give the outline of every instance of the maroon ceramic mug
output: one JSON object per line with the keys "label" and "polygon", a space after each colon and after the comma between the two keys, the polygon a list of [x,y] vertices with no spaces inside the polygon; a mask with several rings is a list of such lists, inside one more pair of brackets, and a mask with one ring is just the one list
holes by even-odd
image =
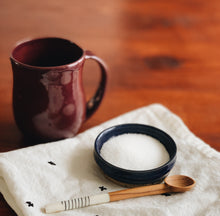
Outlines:
{"label": "maroon ceramic mug", "polygon": [[[17,45],[12,52],[10,59],[13,71],[13,105],[14,117],[17,125],[24,135],[42,141],[48,141],[71,137],[77,133],[83,122],[89,118],[96,110],[102,100],[105,90],[107,78],[107,72],[105,64],[102,60],[89,51],[85,51],[77,45],[68,40],[59,38],[52,37],[50,38],[40,38],[23,42]],[[99,85],[95,94],[87,103],[86,101],[82,81],[82,70],[86,59],[92,59],[97,62],[101,70],[101,77]]]}

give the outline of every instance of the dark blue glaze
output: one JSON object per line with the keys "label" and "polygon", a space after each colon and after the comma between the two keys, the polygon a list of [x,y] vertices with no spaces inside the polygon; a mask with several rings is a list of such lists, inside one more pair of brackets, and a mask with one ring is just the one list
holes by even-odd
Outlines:
{"label": "dark blue glaze", "polygon": [[[120,125],[117,125],[107,129],[100,133],[97,137],[95,141],[94,152],[94,157],[96,162],[106,175],[115,180],[122,183],[134,185],[154,184],[155,183],[162,182],[164,178],[168,175],[170,171],[173,167],[175,163],[176,159],[177,148],[175,143],[173,139],[169,135],[163,131],[157,128],[151,126],[140,124],[124,124]],[[152,137],[160,141],[165,147],[169,154],[170,158],[168,162],[161,166],[157,168],[149,170],[139,171],[129,170],[117,167],[111,164],[105,160],[100,156],[100,151],[104,143],[109,139],[115,136],[127,133],[135,133],[144,134]]]}

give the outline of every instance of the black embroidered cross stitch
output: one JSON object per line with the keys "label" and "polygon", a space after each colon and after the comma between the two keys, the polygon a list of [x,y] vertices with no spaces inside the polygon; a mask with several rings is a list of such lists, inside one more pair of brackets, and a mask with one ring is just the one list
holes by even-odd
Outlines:
{"label": "black embroidered cross stitch", "polygon": [[50,161],[48,163],[55,166],[56,164],[54,162]]}
{"label": "black embroidered cross stitch", "polygon": [[107,190],[107,188],[103,186],[101,186],[99,187],[101,191]]}
{"label": "black embroidered cross stitch", "polygon": [[171,194],[169,193],[164,193],[160,195],[168,196],[171,196]]}
{"label": "black embroidered cross stitch", "polygon": [[34,207],[34,204],[32,202],[28,201],[25,203],[28,204],[28,207]]}

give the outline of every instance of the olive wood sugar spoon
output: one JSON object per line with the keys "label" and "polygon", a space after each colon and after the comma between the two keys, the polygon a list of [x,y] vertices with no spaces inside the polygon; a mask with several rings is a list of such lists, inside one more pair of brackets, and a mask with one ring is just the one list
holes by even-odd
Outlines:
{"label": "olive wood sugar spoon", "polygon": [[172,176],[169,176],[165,178],[164,183],[160,184],[145,186],[138,187],[122,190],[97,195],[89,196],[78,198],[70,199],[72,200],[63,201],[47,205],[45,208],[46,213],[53,213],[57,212],[70,210],[89,206],[94,205],[110,202],[127,199],[132,198],[146,196],[150,195],[154,195],[166,193],[170,193],[183,192],[187,191],[191,189],[195,186],[195,181],[191,178],[187,176],[181,175],[176,175]]}

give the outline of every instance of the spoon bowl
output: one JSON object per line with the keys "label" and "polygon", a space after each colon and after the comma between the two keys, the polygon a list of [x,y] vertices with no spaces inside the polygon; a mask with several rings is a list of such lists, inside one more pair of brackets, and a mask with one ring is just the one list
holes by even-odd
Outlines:
{"label": "spoon bowl", "polygon": [[195,180],[187,176],[181,175],[175,175],[173,176],[169,176],[164,180],[165,184],[166,184],[171,187],[172,188],[170,188],[172,192],[183,192],[187,191],[191,189],[195,186]]}

